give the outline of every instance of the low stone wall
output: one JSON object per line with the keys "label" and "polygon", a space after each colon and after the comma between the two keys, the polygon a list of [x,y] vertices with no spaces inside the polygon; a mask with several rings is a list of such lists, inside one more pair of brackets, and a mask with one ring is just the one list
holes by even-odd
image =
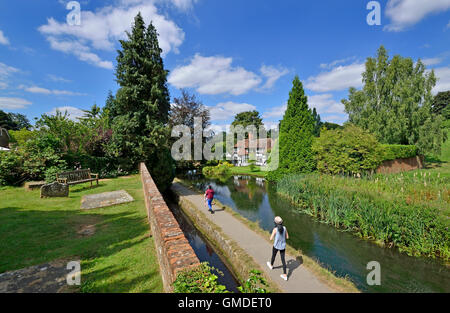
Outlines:
{"label": "low stone wall", "polygon": [[173,215],[156,186],[145,164],[141,162],[140,167],[140,171],[148,217],[154,239],[160,266],[164,289],[167,293],[173,291],[172,285],[176,278],[178,272],[190,268],[197,267],[200,263],[194,251],[187,240]]}
{"label": "low stone wall", "polygon": [[377,173],[386,174],[390,174],[402,172],[407,171],[420,169],[424,167],[424,156],[417,156],[415,157],[400,159],[385,161],[377,168]]}

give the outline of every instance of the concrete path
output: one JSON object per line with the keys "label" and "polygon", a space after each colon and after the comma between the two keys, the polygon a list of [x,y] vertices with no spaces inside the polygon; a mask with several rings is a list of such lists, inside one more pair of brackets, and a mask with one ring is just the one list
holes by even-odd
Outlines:
{"label": "concrete path", "polygon": [[248,253],[254,260],[271,278],[274,282],[278,284],[281,290],[288,293],[329,293],[334,291],[322,283],[307,269],[300,263],[302,262],[287,254],[286,255],[288,281],[284,281],[280,276],[283,272],[280,256],[278,253],[274,266],[274,270],[270,270],[267,266],[265,262],[270,261],[272,252],[272,245],[260,235],[253,231],[229,213],[223,210],[216,211],[215,214],[210,214],[205,204],[203,195],[195,194],[189,189],[178,183],[172,184],[172,190],[177,193],[180,197],[184,197],[196,206],[196,208],[204,212],[208,219],[221,228],[223,232],[240,245],[240,247]]}

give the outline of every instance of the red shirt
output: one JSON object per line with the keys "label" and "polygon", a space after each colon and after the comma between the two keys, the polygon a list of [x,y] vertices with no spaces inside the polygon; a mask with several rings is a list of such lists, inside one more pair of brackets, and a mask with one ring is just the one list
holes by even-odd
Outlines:
{"label": "red shirt", "polygon": [[214,190],[212,189],[208,189],[206,192],[206,198],[209,199],[213,199],[214,197]]}

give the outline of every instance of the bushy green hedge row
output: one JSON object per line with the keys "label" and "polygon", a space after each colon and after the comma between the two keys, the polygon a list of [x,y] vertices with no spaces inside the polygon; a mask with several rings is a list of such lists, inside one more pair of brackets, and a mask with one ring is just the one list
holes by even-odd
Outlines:
{"label": "bushy green hedge row", "polygon": [[[341,188],[335,187],[330,183],[326,183],[321,180],[319,175],[288,175],[277,182],[277,192],[289,197],[293,202],[299,205],[299,210],[317,218],[326,223],[338,228],[352,231],[363,238],[368,238],[383,243],[387,246],[394,246],[411,255],[422,256],[440,257],[446,260],[450,260],[450,251],[449,246],[450,240],[448,230],[437,209],[427,208],[415,205],[408,205],[400,201],[394,201],[372,196],[363,192],[349,191]],[[330,175],[327,179],[333,179]]]}
{"label": "bushy green hedge row", "polygon": [[392,145],[382,144],[381,147],[383,151],[383,161],[393,160],[397,159],[414,157],[418,155],[418,150],[416,146],[412,145]]}
{"label": "bushy green hedge row", "polygon": [[316,138],[313,146],[313,150],[317,163],[317,168],[320,172],[330,174],[342,174],[351,175],[367,173],[376,169],[383,161],[414,157],[418,154],[418,150],[416,146],[410,145],[392,145],[380,144],[373,135],[356,126],[349,124],[342,129],[330,130],[323,130],[319,138]]}

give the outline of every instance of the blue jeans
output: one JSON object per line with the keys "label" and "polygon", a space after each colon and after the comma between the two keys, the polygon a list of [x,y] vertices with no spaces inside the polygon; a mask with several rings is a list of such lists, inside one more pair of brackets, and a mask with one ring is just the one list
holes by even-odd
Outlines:
{"label": "blue jeans", "polygon": [[207,203],[209,208],[209,211],[212,211],[212,203],[213,199],[207,199]]}

